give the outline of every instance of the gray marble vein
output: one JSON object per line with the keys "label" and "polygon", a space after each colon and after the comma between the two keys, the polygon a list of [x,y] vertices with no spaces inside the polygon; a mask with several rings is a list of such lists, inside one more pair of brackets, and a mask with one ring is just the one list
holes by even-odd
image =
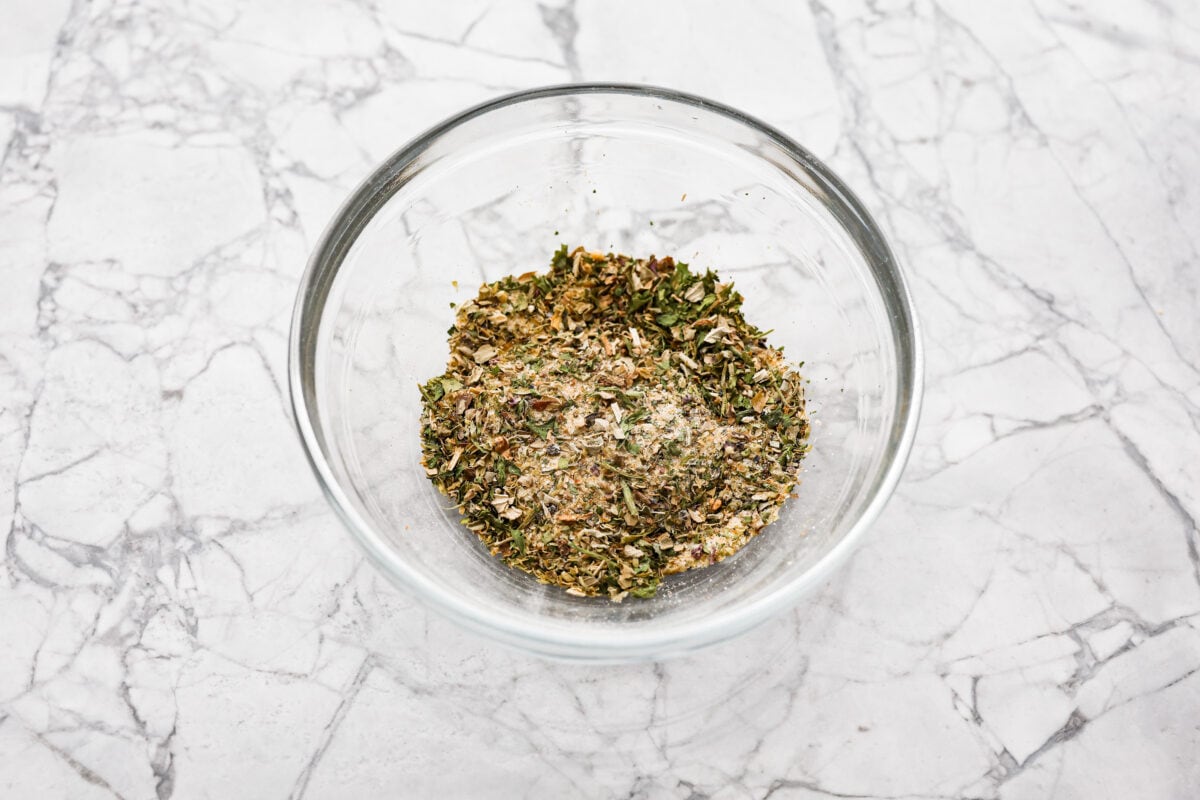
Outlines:
{"label": "gray marble vein", "polygon": [[[0,796],[16,798],[230,798],[472,797],[1049,799],[1194,798],[1200,791],[1200,222],[1200,11],[1186,2],[988,4],[948,0],[728,4],[583,0],[422,4],[385,0],[96,0],[16,0],[0,25],[0,689]],[[429,613],[378,576],[340,528],[306,469],[286,412],[285,344],[294,286],[314,240],[348,190],[397,145],[451,112],[507,90],[573,80],[643,81],[710,95],[778,125],[835,167],[877,215],[911,275],[928,347],[927,405],[908,475],[875,530],[847,567],[794,610],[729,644],[664,664],[585,668],[542,661],[488,643]]]}

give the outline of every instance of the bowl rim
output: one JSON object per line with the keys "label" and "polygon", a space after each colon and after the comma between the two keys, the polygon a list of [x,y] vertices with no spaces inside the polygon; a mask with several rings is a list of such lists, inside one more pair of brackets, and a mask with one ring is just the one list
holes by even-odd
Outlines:
{"label": "bowl rim", "polygon": [[[774,127],[733,107],[692,94],[651,85],[600,82],[559,84],[518,91],[484,101],[442,121],[405,144],[372,170],[339,208],[318,239],[299,282],[289,333],[288,384],[292,413],[306,457],[328,502],[371,560],[391,580],[431,608],[480,633],[537,654],[565,659],[614,662],[663,658],[715,644],[746,631],[792,605],[841,566],[879,515],[898,485],[915,439],[924,387],[924,354],[919,325],[907,280],[877,224],[862,203],[838,176],[807,150]],[[308,324],[314,312],[320,312],[349,249],[374,214],[406,183],[406,169],[442,136],[472,119],[524,102],[583,94],[614,94],[661,100],[698,108],[735,121],[768,138],[823,185],[842,225],[857,228],[849,232],[865,250],[888,311],[896,343],[898,393],[889,445],[892,454],[881,475],[876,476],[871,498],[846,534],[802,575],[764,595],[697,621],[683,623],[664,631],[625,630],[618,628],[580,631],[555,629],[551,634],[534,623],[515,621],[493,609],[466,602],[409,567],[355,509],[329,465],[323,439],[314,424],[318,411],[312,382],[317,325]]]}

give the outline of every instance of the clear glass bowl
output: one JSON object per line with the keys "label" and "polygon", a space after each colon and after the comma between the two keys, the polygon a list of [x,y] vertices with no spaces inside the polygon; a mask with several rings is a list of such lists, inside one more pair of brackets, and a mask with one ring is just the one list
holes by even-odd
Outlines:
{"label": "clear glass bowl", "polygon": [[[318,244],[302,280],[291,335],[290,387],[297,426],[323,490],[372,560],[395,583],[473,629],[540,654],[601,661],[659,658],[729,638],[794,602],[844,558],[879,512],[898,480],[914,436],[921,389],[921,349],[908,289],[887,244],[861,204],[830,170],[785,136],[740,112],[700,98],[642,86],[572,85],[522,92],[475,107],[427,132],[380,165],[343,206]],[[615,604],[601,598],[574,598],[500,562],[459,521],[458,513],[420,468],[419,383],[444,371],[452,302],[473,298],[479,283],[546,267],[559,243],[639,256],[671,255],[699,269],[714,267],[745,295],[745,316],[805,367],[813,444],[797,492],[777,521],[725,562],[668,579],[655,598]]]}

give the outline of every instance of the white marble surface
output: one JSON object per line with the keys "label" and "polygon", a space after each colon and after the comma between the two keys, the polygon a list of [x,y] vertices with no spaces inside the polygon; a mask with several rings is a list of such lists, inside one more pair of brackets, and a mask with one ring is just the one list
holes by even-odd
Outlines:
{"label": "white marble surface", "polygon": [[[365,0],[8,1],[0,14],[0,334],[0,796],[7,798],[715,797],[720,798],[1192,798],[1200,795],[1200,187],[1200,12],[1184,0],[810,3],[474,2],[426,4]],[[838,170],[876,212],[910,271],[929,346],[928,402],[904,485],[854,561],[794,612],[724,647],[668,664],[595,668],[546,663],[498,648],[427,614],[372,572],[321,499],[290,428],[283,391],[286,328],[295,282],[315,237],[352,184],[399,143],[452,111],[508,90],[575,79],[639,80],[694,91],[740,106],[790,132]]]}

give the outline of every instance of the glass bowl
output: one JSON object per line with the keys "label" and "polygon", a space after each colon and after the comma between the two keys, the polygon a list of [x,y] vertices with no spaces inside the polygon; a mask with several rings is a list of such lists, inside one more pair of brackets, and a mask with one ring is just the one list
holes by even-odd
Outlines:
{"label": "glass bowl", "polygon": [[[781,133],[733,109],[696,97],[644,86],[570,85],[521,92],[477,106],[429,130],[378,167],[341,208],[318,244],[302,279],[291,331],[289,378],[296,423],[321,487],[370,558],[388,577],[431,607],[483,633],[540,654],[599,662],[659,658],[729,638],[787,607],[827,576],[860,539],[896,485],[914,437],[921,389],[922,359],[916,321],[903,277],[880,232],[862,205],[829,169]],[[547,267],[561,243],[638,256],[671,255],[696,269],[715,268],[745,296],[745,316],[804,368],[813,431],[799,486],[779,518],[737,554],[713,566],[669,578],[652,599],[577,598],[505,565],[459,522],[459,513],[432,485],[420,465],[419,383],[444,371],[453,303],[472,298],[480,283]]]}

